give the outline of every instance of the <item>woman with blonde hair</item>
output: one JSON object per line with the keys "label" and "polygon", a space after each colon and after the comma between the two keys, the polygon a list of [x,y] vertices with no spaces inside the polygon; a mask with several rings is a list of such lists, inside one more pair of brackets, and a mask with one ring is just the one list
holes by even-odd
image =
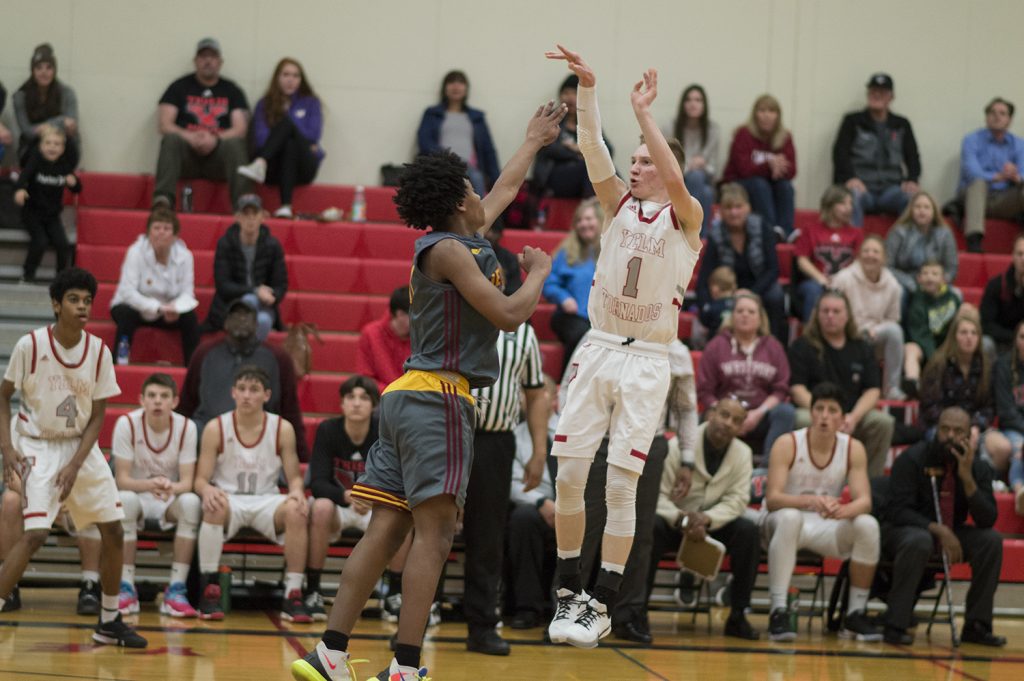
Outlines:
{"label": "woman with blonde hair", "polygon": [[580,203],[574,214],[571,231],[554,252],[551,273],[544,284],[543,295],[547,301],[557,306],[551,321],[551,328],[564,346],[562,374],[580,340],[591,327],[587,308],[598,255],[600,251],[600,235],[603,216],[600,204],[595,197]]}
{"label": "woman with blonde hair", "polygon": [[319,144],[323,129],[323,122],[321,102],[309,82],[302,66],[297,60],[287,57],[278,62],[265,94],[256,105],[253,116],[253,138],[256,149],[254,160],[250,164],[239,167],[238,173],[258,183],[266,182],[279,185],[281,205],[274,216],[288,218],[292,217],[292,199],[294,186],[311,184],[326,153]]}
{"label": "woman with blonde hair", "polygon": [[942,264],[946,284],[951,285],[956,277],[958,266],[958,251],[954,234],[943,218],[935,200],[929,193],[922,191],[915,195],[886,235],[887,264],[893,274],[908,294],[918,290],[916,276],[924,263],[934,261]]}
{"label": "woman with blonde hair", "polygon": [[780,236],[783,240],[793,233],[795,205],[792,181],[797,172],[796,154],[791,133],[783,127],[780,103],[775,97],[765,94],[756,99],[746,124],[736,129],[731,145],[727,164],[723,176],[724,182],[738,182],[747,190],[754,211],[759,214],[772,226],[781,227]]}
{"label": "woman with blonde hair", "polygon": [[982,331],[980,318],[975,308],[964,306],[953,322],[945,340],[932,356],[923,373],[920,390],[920,402],[921,418],[930,435],[937,426],[941,412],[948,407],[961,407],[971,416],[972,436],[978,438],[979,454],[998,472],[1004,471],[1009,463],[1012,446],[1007,437],[992,427],[996,414],[992,388],[992,361],[982,349]]}

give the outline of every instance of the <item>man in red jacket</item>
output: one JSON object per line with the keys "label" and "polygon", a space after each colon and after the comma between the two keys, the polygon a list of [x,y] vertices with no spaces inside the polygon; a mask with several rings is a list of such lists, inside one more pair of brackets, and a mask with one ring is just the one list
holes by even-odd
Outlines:
{"label": "man in red jacket", "polygon": [[409,317],[410,300],[408,287],[403,286],[394,290],[390,298],[388,316],[370,323],[362,328],[357,350],[356,373],[371,377],[377,381],[382,391],[393,381],[402,376],[404,362],[410,356]]}

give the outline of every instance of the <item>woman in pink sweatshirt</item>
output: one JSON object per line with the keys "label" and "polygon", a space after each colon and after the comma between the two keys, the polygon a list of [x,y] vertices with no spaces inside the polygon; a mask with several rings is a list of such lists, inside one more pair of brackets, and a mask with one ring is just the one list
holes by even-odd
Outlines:
{"label": "woman in pink sweatshirt", "polygon": [[764,457],[761,466],[767,466],[767,457],[776,438],[794,429],[795,409],[788,401],[790,371],[786,351],[778,340],[770,334],[767,315],[759,296],[748,291],[741,291],[735,297],[735,305],[730,318],[723,323],[721,331],[707,345],[701,357],[697,386],[699,403],[706,409],[724,397],[734,397],[746,407],[748,414],[741,430],[741,436],[757,453],[759,444]]}

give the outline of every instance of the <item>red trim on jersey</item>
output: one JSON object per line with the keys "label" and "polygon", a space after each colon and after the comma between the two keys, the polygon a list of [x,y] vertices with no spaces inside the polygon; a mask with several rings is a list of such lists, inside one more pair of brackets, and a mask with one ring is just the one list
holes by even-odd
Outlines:
{"label": "red trim on jersey", "polygon": [[65,362],[61,357],[57,349],[55,344],[52,330],[52,326],[48,326],[47,330],[50,346],[56,360],[65,367],[71,369],[76,369],[83,364],[88,354],[90,334],[83,332],[85,335],[85,341],[82,355],[78,362],[72,365]]}
{"label": "red trim on jersey", "polygon": [[262,415],[263,419],[260,433],[256,441],[251,444],[246,443],[242,438],[239,433],[237,425],[237,419],[236,412],[232,410],[231,415],[233,428],[236,439],[240,445],[248,449],[258,446],[261,442],[265,434],[268,420],[268,415],[264,412]]}
{"label": "red trim on jersey", "polygon": [[794,451],[793,456],[788,468],[791,470],[797,458],[798,454],[798,443],[797,439],[795,435],[795,431],[791,431],[790,434],[793,440]]}
{"label": "red trim on jersey", "polygon": [[673,298],[672,303],[674,305],[680,308],[681,308],[682,304],[677,298]]}
{"label": "red trim on jersey", "polygon": [[670,214],[672,221],[674,230],[680,231],[680,227],[678,219],[674,211],[674,207],[670,207]]}
{"label": "red trim on jersey", "polygon": [[556,434],[553,439],[554,442],[567,442],[568,440],[568,435]]}
{"label": "red trim on jersey", "polygon": [[217,453],[220,454],[224,452],[224,447],[225,443],[223,421],[219,416],[216,420],[218,424],[219,436],[219,443]]}
{"label": "red trim on jersey", "polygon": [[279,416],[277,423],[275,435],[275,448],[276,456],[280,457],[281,453],[280,442],[280,434],[282,421],[283,419]]}
{"label": "red trim on jersey", "polygon": [[122,508],[122,503],[123,502],[119,501],[115,503],[115,508]]}
{"label": "red trim on jersey", "polygon": [[838,435],[834,436],[834,441],[832,450],[828,459],[824,466],[819,466],[813,458],[813,454],[811,450],[809,438],[809,433],[808,435],[808,453],[810,462],[819,470],[826,470],[830,465],[834,459],[838,445]]}
{"label": "red trim on jersey", "polygon": [[48,514],[45,512],[34,512],[30,513],[23,514],[23,519],[27,519],[35,517],[44,517]]}
{"label": "red trim on jersey", "polygon": [[126,415],[127,420],[129,424],[131,435],[131,442],[134,449],[135,443],[135,436],[134,425],[131,417]]}
{"label": "red trim on jersey", "polygon": [[[181,435],[179,439],[179,447],[178,445],[179,453],[182,450],[189,423],[186,421],[183,425]],[[172,413],[171,417],[173,422],[174,414]]]}
{"label": "red trim on jersey", "polygon": [[148,436],[148,430],[146,426],[146,415],[143,413],[141,420],[144,440],[146,445],[154,455],[158,455],[166,451],[173,438],[173,416],[169,417],[170,423],[170,427],[168,436],[163,446],[158,449],[154,448],[150,442]]}
{"label": "red trim on jersey", "polygon": [[646,462],[648,455],[636,449],[632,449],[630,452],[630,455],[641,460]]}
{"label": "red trim on jersey", "polygon": [[34,330],[33,332],[29,334],[32,342],[32,348],[31,365],[30,374],[34,374],[36,369],[37,351],[37,344]]}
{"label": "red trim on jersey", "polygon": [[632,195],[628,190],[620,200],[613,215],[614,218],[619,213],[623,206],[628,200]]}
{"label": "red trim on jersey", "polygon": [[100,347],[98,355],[96,370],[95,381],[98,382],[102,365],[103,356],[102,352],[103,346],[102,342],[97,337],[97,341],[99,342]]}
{"label": "red trim on jersey", "polygon": [[18,418],[26,422],[30,422],[27,416],[23,413],[19,411],[18,416]]}
{"label": "red trim on jersey", "polygon": [[671,209],[671,204],[664,205],[653,215],[649,218],[645,217],[642,212],[642,205],[638,200],[637,218],[643,223],[650,224],[657,220],[660,215],[665,209],[667,207]]}

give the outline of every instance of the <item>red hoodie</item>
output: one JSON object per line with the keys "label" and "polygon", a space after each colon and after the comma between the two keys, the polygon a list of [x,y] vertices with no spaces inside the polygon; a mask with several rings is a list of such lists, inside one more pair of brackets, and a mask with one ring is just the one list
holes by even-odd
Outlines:
{"label": "red hoodie", "polygon": [[781,178],[790,180],[796,175],[797,169],[796,154],[791,135],[787,134],[781,149],[772,149],[769,143],[756,138],[745,125],[736,130],[730,148],[728,162],[723,174],[723,181],[728,182],[758,176],[771,179],[771,168],[766,159],[769,154],[783,154],[789,162],[791,169]]}
{"label": "red hoodie", "polygon": [[707,345],[701,357],[697,382],[698,401],[704,409],[730,394],[746,403],[749,409],[758,408],[771,394],[783,402],[787,401],[789,394],[790,367],[786,353],[780,342],[771,335],[758,337],[750,356],[743,352],[734,341],[729,331],[723,331],[713,338]]}

